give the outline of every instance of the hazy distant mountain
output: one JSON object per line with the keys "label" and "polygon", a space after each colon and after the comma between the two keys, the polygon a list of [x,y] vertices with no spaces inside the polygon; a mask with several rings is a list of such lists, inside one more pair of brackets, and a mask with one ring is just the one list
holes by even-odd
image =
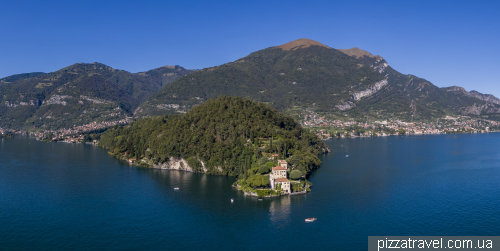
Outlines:
{"label": "hazy distant mountain", "polygon": [[100,63],[83,64],[72,65],[52,73],[36,73],[20,74],[0,79],[0,127],[13,128],[53,128],[70,127],[97,121],[108,121],[120,119],[130,115],[133,110],[143,101],[147,99],[165,85],[173,81],[178,77],[193,72],[178,66],[163,67],[146,72],[134,74],[121,70],[117,70]]}
{"label": "hazy distant mountain", "polygon": [[451,91],[447,88],[439,88],[428,81],[412,75],[404,75],[395,70],[380,56],[376,56],[358,48],[336,50],[313,40],[299,39],[286,44],[261,50],[230,63],[204,69],[178,79],[162,89],[139,107],[135,112],[135,116],[158,115],[168,113],[184,112],[194,106],[221,95],[240,96],[267,103],[279,110],[301,107],[313,107],[316,111],[345,116],[360,118],[398,118],[406,120],[426,120],[454,114],[483,115],[494,119],[500,112],[499,100],[490,95],[485,95],[474,92],[467,93]]}

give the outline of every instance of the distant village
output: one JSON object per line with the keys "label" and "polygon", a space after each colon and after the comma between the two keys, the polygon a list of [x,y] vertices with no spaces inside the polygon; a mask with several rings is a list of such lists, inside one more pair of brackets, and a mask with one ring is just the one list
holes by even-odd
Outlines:
{"label": "distant village", "polygon": [[[91,132],[110,127],[117,125],[124,125],[130,123],[129,117],[125,119],[108,122],[95,122],[88,124],[79,126],[75,126],[69,129],[49,130],[40,131],[34,132],[27,132],[16,130],[8,130],[0,128],[0,134],[8,133],[21,134],[29,134],[30,136],[34,136],[38,140],[47,140],[64,142],[69,143],[81,143],[85,142],[85,133]],[[88,143],[98,143],[95,140]]]}
{"label": "distant village", "polygon": [[[472,118],[468,116],[445,117],[432,122],[406,122],[399,120],[365,121],[357,121],[352,118],[346,120],[330,119],[319,115],[310,109],[306,109],[301,112],[298,121],[302,126],[313,131],[320,139],[341,138],[370,137],[397,135],[408,135],[466,133],[485,133],[489,132],[500,131],[500,122],[491,120]],[[85,142],[85,133],[99,130],[117,125],[125,125],[130,123],[133,118],[127,118],[115,121],[107,122],[96,122],[67,129],[36,131],[38,132],[27,132],[16,130],[0,129],[0,134],[28,134],[35,137],[39,140],[52,140],[72,143]],[[94,139],[92,143],[97,143]]]}
{"label": "distant village", "polygon": [[351,118],[345,121],[328,119],[323,116],[320,116],[311,110],[307,109],[300,114],[301,118],[299,122],[303,126],[312,130],[319,137],[323,139],[353,137],[368,137],[411,134],[417,135],[426,134],[474,133],[486,133],[500,130],[500,122],[489,120],[472,118],[468,116],[457,116],[455,117],[447,116],[432,122],[406,122],[398,120],[369,121],[361,122]]}

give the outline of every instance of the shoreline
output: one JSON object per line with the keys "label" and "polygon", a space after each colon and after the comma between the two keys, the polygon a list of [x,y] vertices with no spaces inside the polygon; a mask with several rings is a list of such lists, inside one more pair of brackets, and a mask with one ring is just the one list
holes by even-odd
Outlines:
{"label": "shoreline", "polygon": [[324,141],[334,139],[345,139],[364,138],[376,138],[380,137],[399,136],[418,136],[437,135],[461,135],[480,134],[499,133],[500,133],[500,131],[490,131],[488,132],[479,132],[473,133],[475,132],[467,133],[422,133],[416,134],[412,133],[408,134],[400,134],[382,135],[358,136],[340,137],[336,137],[322,138],[320,139]]}

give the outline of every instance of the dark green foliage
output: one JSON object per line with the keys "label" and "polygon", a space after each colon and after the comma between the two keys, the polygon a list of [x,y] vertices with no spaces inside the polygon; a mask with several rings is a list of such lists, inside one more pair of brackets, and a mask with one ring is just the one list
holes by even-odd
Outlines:
{"label": "dark green foliage", "polygon": [[[95,130],[89,131],[83,134],[84,138],[83,142],[91,142],[94,140],[99,140],[101,135],[107,130],[110,128],[100,128]],[[72,135],[75,136],[77,135]]]}
{"label": "dark green foliage", "polygon": [[[305,130],[291,118],[271,109],[266,105],[242,98],[222,96],[214,100],[210,100],[203,104],[182,115],[168,115],[140,120],[127,127],[119,127],[108,131],[101,136],[100,145],[110,149],[110,152],[116,155],[122,155],[126,153],[130,156],[138,158],[143,155],[153,164],[166,162],[171,157],[179,157],[193,161],[203,162],[208,173],[235,176],[245,174],[251,177],[259,170],[259,166],[256,162],[260,153],[249,141],[250,134],[253,133],[254,137],[269,138],[272,134],[280,142],[286,142],[297,156],[316,156],[327,150],[327,146],[313,134]],[[311,159],[300,161],[300,168],[307,172],[319,166],[319,159],[317,158],[310,163],[306,162]]]}
{"label": "dark green foliage", "polygon": [[289,163],[294,166],[294,170],[300,170],[302,174],[302,175],[306,175],[316,168],[318,168],[321,162],[317,156],[317,155],[306,152],[294,152],[293,156],[288,159],[288,163]]}
{"label": "dark green foliage", "polygon": [[253,167],[247,171],[247,175],[248,177],[256,175],[259,169],[259,167]]}
{"label": "dark green foliage", "polygon": [[291,183],[291,186],[292,192],[300,192],[305,190],[304,185],[304,183]]}
{"label": "dark green foliage", "polygon": [[290,172],[290,179],[296,180],[301,178],[302,176],[302,172],[298,170],[294,170]]}
{"label": "dark green foliage", "polygon": [[269,162],[271,161],[267,162],[266,161],[265,166],[268,167],[270,170],[273,166],[274,167],[278,165],[274,162]]}
{"label": "dark green foliage", "polygon": [[267,188],[269,185],[270,184],[268,176],[260,175],[255,175],[250,177],[246,180],[246,184],[251,187],[255,189],[258,188]]}
{"label": "dark green foliage", "polygon": [[264,174],[266,174],[270,172],[270,168],[266,166],[261,166],[259,169],[259,173]]}
{"label": "dark green foliage", "polygon": [[258,197],[275,196],[279,196],[281,192],[269,189],[260,189],[255,191],[256,192]]}
{"label": "dark green foliage", "polygon": [[0,79],[0,85],[4,83],[9,83],[24,79],[37,77],[38,76],[45,74],[46,73],[40,72],[34,72],[32,73],[28,73],[18,74],[6,77],[2,79]]}
{"label": "dark green foliage", "polygon": [[202,167],[203,167],[200,161],[196,158],[192,156],[190,158],[189,156],[186,160],[189,165],[189,166],[193,168],[193,172],[201,172],[203,171]]}

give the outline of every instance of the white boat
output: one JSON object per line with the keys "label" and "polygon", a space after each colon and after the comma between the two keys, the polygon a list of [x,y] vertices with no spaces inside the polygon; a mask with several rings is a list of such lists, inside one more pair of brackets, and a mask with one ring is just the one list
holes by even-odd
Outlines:
{"label": "white boat", "polygon": [[174,190],[179,190],[179,188],[177,187],[175,187]]}
{"label": "white boat", "polygon": [[347,157],[349,157],[349,155],[344,156]]}
{"label": "white boat", "polygon": [[234,201],[233,197],[232,199],[231,197],[231,203],[235,202]]}
{"label": "white boat", "polygon": [[305,222],[313,222],[317,220],[317,218],[307,218],[306,217]]}

